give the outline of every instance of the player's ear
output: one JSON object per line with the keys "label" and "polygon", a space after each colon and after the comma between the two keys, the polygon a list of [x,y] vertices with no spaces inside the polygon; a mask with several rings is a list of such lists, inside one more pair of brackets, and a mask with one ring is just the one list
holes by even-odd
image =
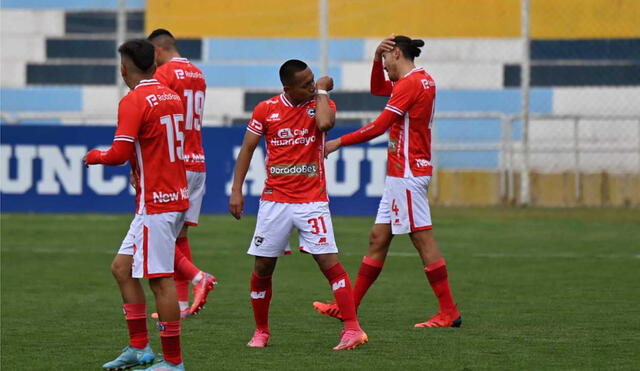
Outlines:
{"label": "player's ear", "polygon": [[125,64],[123,63],[121,63],[120,68],[121,75],[123,78],[123,79],[125,78],[127,73]]}
{"label": "player's ear", "polygon": [[399,47],[395,47],[393,50],[394,59],[396,60],[400,59],[403,55],[402,56],[402,52]]}

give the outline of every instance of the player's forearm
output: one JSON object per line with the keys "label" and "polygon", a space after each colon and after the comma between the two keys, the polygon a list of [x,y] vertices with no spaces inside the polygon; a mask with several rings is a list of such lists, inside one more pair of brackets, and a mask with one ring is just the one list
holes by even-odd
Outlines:
{"label": "player's forearm", "polygon": [[385,109],[376,120],[358,130],[340,137],[342,147],[343,146],[347,146],[362,143],[370,140],[383,134],[391,126],[393,122],[399,118],[399,116],[386,110]]}
{"label": "player's forearm", "polygon": [[372,68],[370,86],[370,90],[373,95],[384,96],[390,96],[393,88],[390,81],[386,80],[383,67],[382,60],[374,60]]}
{"label": "player's forearm", "polygon": [[91,151],[87,154],[87,164],[100,164],[114,166],[123,164],[130,158],[133,153],[134,149],[133,143],[125,141],[114,141],[112,147],[105,151],[102,151],[95,149]]}
{"label": "player's forearm", "polygon": [[324,132],[332,129],[335,124],[335,112],[331,108],[329,104],[329,99],[327,95],[323,94],[318,94],[316,97],[316,113],[315,111],[316,119],[316,124],[320,131]]}
{"label": "player's forearm", "polygon": [[242,192],[242,187],[248,171],[254,150],[255,148],[251,149],[243,146],[239,152],[234,171],[234,177],[232,185],[232,191],[237,191]]}

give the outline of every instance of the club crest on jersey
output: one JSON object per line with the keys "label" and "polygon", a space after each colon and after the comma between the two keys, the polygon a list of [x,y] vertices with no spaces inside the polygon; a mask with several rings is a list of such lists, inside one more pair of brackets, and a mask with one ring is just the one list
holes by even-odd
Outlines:
{"label": "club crest on jersey", "polygon": [[256,246],[260,246],[263,242],[264,241],[264,237],[260,236],[255,236],[254,239],[254,243]]}
{"label": "club crest on jersey", "polygon": [[308,107],[306,113],[307,111],[307,115],[311,118],[315,117],[315,108]]}
{"label": "club crest on jersey", "polygon": [[174,72],[176,76],[177,79],[185,79],[185,72],[181,69],[175,69]]}

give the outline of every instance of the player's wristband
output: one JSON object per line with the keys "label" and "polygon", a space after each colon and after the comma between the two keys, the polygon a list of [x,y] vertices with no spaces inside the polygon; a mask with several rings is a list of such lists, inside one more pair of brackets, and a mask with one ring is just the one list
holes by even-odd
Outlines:
{"label": "player's wristband", "polygon": [[321,89],[317,89],[317,94],[320,95],[324,95],[329,96],[329,93],[325,90]]}

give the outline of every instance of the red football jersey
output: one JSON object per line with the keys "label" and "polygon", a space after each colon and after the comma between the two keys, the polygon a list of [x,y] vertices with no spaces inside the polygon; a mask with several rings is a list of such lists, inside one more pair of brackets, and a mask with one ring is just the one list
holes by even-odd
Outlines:
{"label": "red football jersey", "polygon": [[388,175],[395,177],[432,176],[431,151],[431,128],[435,106],[436,88],[435,83],[431,76],[421,68],[415,68],[393,85],[393,91],[385,109],[400,116],[391,126],[389,132],[388,161]]}
{"label": "red football jersey", "polygon": [[138,179],[136,190],[136,213],[140,213],[144,210],[149,214],[186,210],[189,206],[189,199],[185,167],[182,158],[184,115],[180,97],[174,92],[154,79],[143,80],[120,101],[118,112],[118,124],[114,141],[122,140],[134,143],[135,150],[130,160],[131,166]]}
{"label": "red football jersey", "polygon": [[[322,201],[328,201],[324,167],[324,148],[325,134],[318,129],[315,118],[316,101],[313,99],[295,106],[288,101],[283,93],[258,104],[248,125],[248,130],[253,133],[265,137],[267,152],[267,177],[261,200],[290,203],[302,203]],[[334,102],[330,100],[329,103],[334,113],[336,108]]]}
{"label": "red football jersey", "polygon": [[206,82],[200,69],[194,65],[186,58],[174,58],[169,62],[164,64],[157,69],[154,77],[161,83],[177,93],[181,98],[185,114],[184,149],[184,160],[186,169],[190,171],[201,172],[205,172],[205,157],[203,148],[201,131],[202,127],[205,97],[206,91]]}

